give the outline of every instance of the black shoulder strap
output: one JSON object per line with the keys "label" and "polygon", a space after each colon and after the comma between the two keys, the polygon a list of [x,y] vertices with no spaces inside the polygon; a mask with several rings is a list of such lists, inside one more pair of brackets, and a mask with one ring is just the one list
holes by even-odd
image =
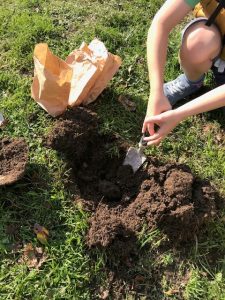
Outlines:
{"label": "black shoulder strap", "polygon": [[206,26],[210,26],[215,20],[217,16],[220,12],[222,8],[225,8],[225,0],[221,0],[217,2],[219,2],[219,3],[217,7],[210,17],[209,18],[206,23]]}

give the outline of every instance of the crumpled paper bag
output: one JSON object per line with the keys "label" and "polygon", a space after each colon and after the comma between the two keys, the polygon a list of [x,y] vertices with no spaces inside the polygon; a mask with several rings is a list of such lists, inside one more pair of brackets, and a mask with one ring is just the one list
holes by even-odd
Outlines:
{"label": "crumpled paper bag", "polygon": [[34,51],[34,63],[35,67],[32,88],[32,96],[42,108],[44,108],[50,115],[55,116],[62,114],[68,106],[71,107],[82,104],[86,105],[94,101],[100,95],[119,68],[122,63],[120,57],[112,54],[108,52],[104,44],[96,38],[88,45],[83,42],[80,48],[72,52],[65,61],[52,54],[47,44],[37,44]]}

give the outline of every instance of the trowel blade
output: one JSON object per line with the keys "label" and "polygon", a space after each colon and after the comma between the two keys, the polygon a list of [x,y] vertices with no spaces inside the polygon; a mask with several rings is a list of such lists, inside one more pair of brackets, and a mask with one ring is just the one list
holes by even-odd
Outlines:
{"label": "trowel blade", "polygon": [[0,127],[3,125],[5,120],[1,112],[0,114]]}
{"label": "trowel blade", "polygon": [[127,152],[125,159],[123,163],[123,165],[130,165],[132,168],[134,172],[134,173],[143,165],[147,158],[146,157],[143,153],[140,148],[138,148],[130,147]]}

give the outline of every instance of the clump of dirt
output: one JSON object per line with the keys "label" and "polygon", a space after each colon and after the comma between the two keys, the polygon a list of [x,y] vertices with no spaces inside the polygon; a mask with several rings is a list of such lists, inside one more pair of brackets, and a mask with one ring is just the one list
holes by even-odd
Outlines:
{"label": "clump of dirt", "polygon": [[162,229],[172,240],[181,241],[192,238],[198,233],[199,229],[216,215],[216,193],[208,183],[201,182],[194,178],[190,171],[183,166],[179,165],[168,164],[164,166],[157,165],[158,161],[150,161],[147,169],[133,176],[133,181],[136,185],[136,192],[131,195],[125,183],[119,186],[123,193],[121,200],[117,205],[103,201],[99,203],[90,220],[90,227],[87,239],[88,245],[93,246],[109,246],[115,239],[119,239],[127,237],[127,232],[136,234],[141,231],[144,224],[150,229],[158,227]]}
{"label": "clump of dirt", "polygon": [[6,185],[14,183],[18,180],[24,175],[25,169],[27,163],[28,155],[28,147],[24,139],[22,138],[14,138],[16,139],[8,138],[2,138],[4,139],[0,139],[0,186],[2,185]]}
{"label": "clump of dirt", "polygon": [[[149,158],[147,165],[134,174],[131,167],[122,165],[126,150],[121,140],[116,137],[99,133],[99,118],[92,112],[83,108],[77,108],[58,120],[47,140],[47,144],[65,155],[73,171],[73,175],[79,188],[79,193],[76,198],[83,208],[89,210],[92,214],[89,221],[90,225],[87,237],[87,244],[90,246],[112,247],[120,252],[120,245],[126,245],[127,241],[135,238],[144,225],[149,229],[159,227],[174,241],[182,241],[193,238],[206,223],[213,219],[217,211],[217,193],[208,182],[198,180],[187,166],[173,163],[164,164],[155,159]],[[116,146],[119,156],[112,156],[112,151]]]}

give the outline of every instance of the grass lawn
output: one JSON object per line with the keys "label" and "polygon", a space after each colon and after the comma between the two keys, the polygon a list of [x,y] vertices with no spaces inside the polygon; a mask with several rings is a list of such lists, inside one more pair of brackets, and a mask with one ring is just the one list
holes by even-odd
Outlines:
{"label": "grass lawn", "polygon": [[[90,42],[95,36],[101,39],[110,51],[121,56],[123,63],[118,73],[94,105],[103,122],[101,130],[118,134],[131,143],[138,141],[147,103],[149,88],[146,60],[146,42],[147,32],[152,18],[163,1],[136,0],[132,1],[74,0],[7,0],[0,3],[0,110],[9,121],[8,126],[0,131],[0,136],[24,137],[30,146],[29,161],[25,178],[13,186],[0,188],[0,299],[30,299],[34,300],[49,299],[103,299],[109,289],[106,268],[107,255],[104,251],[88,250],[85,244],[85,236],[88,226],[88,215],[74,205],[72,194],[64,188],[64,182],[69,174],[64,160],[54,151],[43,146],[43,136],[50,130],[55,121],[31,99],[30,93],[33,71],[32,53],[36,43],[47,42],[53,53],[64,59],[74,49],[79,47],[82,41]],[[159,231],[145,232],[139,237],[140,250],[144,244],[146,249],[141,252],[138,262],[130,272],[135,276],[141,275],[141,291],[133,289],[129,282],[124,282],[126,293],[123,299],[140,299],[161,300],[165,299],[206,300],[225,300],[225,217],[217,219],[209,225],[204,235],[198,237],[195,242],[185,249],[174,249],[158,250],[163,237]],[[220,193],[225,196],[225,165],[224,120],[219,111],[190,118],[181,123],[159,148],[153,147],[147,150],[149,155],[155,156],[163,161],[174,161],[187,164],[201,178],[210,180]],[[180,39],[180,27],[171,34],[166,71],[166,81],[174,78],[180,73],[177,57]],[[30,268],[22,261],[24,245],[32,243],[33,247],[42,247],[44,261],[40,268]],[[43,247],[37,239],[33,229],[35,222],[45,226],[50,232],[48,244]],[[117,100],[120,95],[128,95],[137,105],[137,111],[133,113],[125,111]],[[182,285],[182,295],[177,295],[176,290]],[[211,74],[207,78],[207,84],[211,85]],[[117,299],[112,295],[107,299]]]}

